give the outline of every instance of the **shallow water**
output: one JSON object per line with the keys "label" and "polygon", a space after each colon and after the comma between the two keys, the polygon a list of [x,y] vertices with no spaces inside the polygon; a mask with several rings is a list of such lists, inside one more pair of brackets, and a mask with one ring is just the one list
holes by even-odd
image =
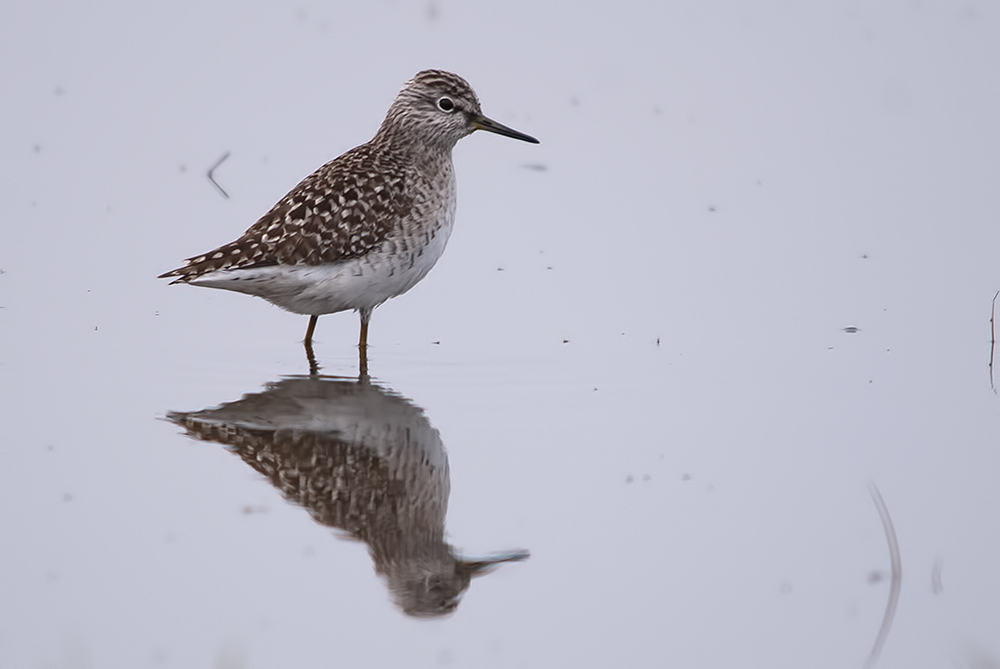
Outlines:
{"label": "shallow water", "polygon": [[[903,575],[898,608],[876,667],[1000,667],[998,396],[990,381],[991,305],[998,278],[1000,114],[1000,16],[987,6],[936,4],[871,8],[830,1],[803,9],[705,4],[607,9],[513,5],[488,23],[470,7],[393,3],[344,12],[328,6],[143,9],[110,3],[49,14],[29,4],[11,6],[2,28],[8,78],[0,137],[6,210],[0,228],[0,667],[630,666],[861,667],[870,656],[889,597],[891,568],[885,532],[868,487],[878,485],[898,537]],[[170,412],[201,412],[292,385],[309,370],[301,342],[307,321],[245,296],[157,282],[154,276],[240,233],[311,169],[371,135],[400,83],[428,65],[455,70],[472,81],[489,116],[542,139],[538,147],[477,133],[455,149],[460,202],[456,231],[442,261],[414,291],[375,310],[370,335],[371,385],[357,385],[356,315],[323,316],[315,335],[324,388],[376,393],[362,421],[335,396],[279,398],[277,415],[256,405],[208,441],[187,437]],[[525,555],[469,581],[452,614],[429,619],[405,614],[390,584],[391,565]],[[232,443],[233,436],[261,438],[270,436],[342,458],[330,477],[268,478]],[[377,508],[391,523],[324,517],[299,493],[333,479],[356,508]],[[400,426],[427,435],[380,452],[369,440],[343,440],[344,425]],[[429,457],[426,477],[398,463],[415,454]],[[225,200],[204,174],[227,151],[214,176],[231,197]],[[355,51],[373,44],[390,50],[359,63]],[[296,105],[267,101],[292,90]],[[303,472],[294,458],[277,470]]]}

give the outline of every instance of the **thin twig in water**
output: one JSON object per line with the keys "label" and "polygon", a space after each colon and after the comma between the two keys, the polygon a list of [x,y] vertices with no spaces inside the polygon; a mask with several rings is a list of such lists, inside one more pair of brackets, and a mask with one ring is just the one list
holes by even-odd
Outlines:
{"label": "thin twig in water", "polygon": [[229,199],[229,195],[219,184],[215,179],[213,175],[214,171],[229,157],[230,153],[226,151],[223,156],[216,161],[208,170],[207,175],[212,184],[216,187],[225,198]]}
{"label": "thin twig in water", "polygon": [[869,488],[881,519],[888,543],[891,563],[891,585],[889,597],[882,624],[870,654],[864,665],[866,669],[872,667],[880,655],[885,642],[892,625],[899,598],[901,586],[901,562],[897,538],[887,507],[875,484],[871,481]]}
{"label": "thin twig in water", "polygon": [[996,395],[997,391],[994,382],[993,371],[993,367],[995,347],[996,340],[995,335],[995,309],[997,298],[1000,294],[1000,291],[997,291],[994,296],[992,303],[991,317],[990,321],[991,327],[991,349],[989,367],[991,388]]}

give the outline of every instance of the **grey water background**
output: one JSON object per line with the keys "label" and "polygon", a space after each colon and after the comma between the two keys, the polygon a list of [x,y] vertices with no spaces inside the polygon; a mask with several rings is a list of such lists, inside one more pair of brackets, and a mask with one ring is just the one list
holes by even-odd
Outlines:
{"label": "grey water background", "polygon": [[[890,590],[887,542],[867,485],[876,482],[895,524],[902,560],[902,597],[877,667],[1000,667],[1000,458],[997,441],[1000,400],[989,385],[991,299],[1000,286],[1000,5],[984,2],[862,2],[471,3],[392,1],[368,3],[5,3],[0,9],[0,193],[0,667],[635,666],[852,667],[867,661]],[[427,66],[454,70],[473,83],[489,116],[541,139],[536,147],[477,132],[454,151],[460,194],[457,228],[442,261],[418,287],[374,312],[370,336],[370,369],[379,384],[413,403],[439,433],[451,467],[446,539],[470,556],[527,548],[532,556],[474,581],[453,616],[431,621],[406,617],[395,607],[363,544],[340,539],[218,444],[190,440],[164,416],[235,401],[307,368],[300,343],[307,320],[241,295],[177,286],[153,279],[185,258],[231,240],[315,167],[372,136],[401,83]],[[356,374],[356,315],[321,317],[315,351],[328,374]],[[224,199],[204,173],[228,151],[214,176],[231,197]]]}

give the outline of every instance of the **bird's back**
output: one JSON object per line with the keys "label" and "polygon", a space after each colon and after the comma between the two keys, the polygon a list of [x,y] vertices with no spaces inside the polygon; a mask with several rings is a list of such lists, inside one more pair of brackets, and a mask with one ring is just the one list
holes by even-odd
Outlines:
{"label": "bird's back", "polygon": [[188,264],[163,275],[178,282],[236,291],[261,297],[293,313],[317,315],[352,309],[368,310],[409,290],[429,272],[444,250],[454,222],[455,184],[450,152],[417,161],[372,141],[349,151],[307,177],[235,241],[188,260]]}
{"label": "bird's back", "polygon": [[238,239],[204,254],[190,258],[185,266],[163,274],[160,278],[176,277],[175,282],[188,283],[215,271],[258,268],[277,265],[298,266],[314,266],[334,263],[363,256],[379,246],[414,206],[412,194],[407,189],[414,176],[408,175],[405,161],[368,143],[355,148],[323,166],[307,177],[279,201]]}

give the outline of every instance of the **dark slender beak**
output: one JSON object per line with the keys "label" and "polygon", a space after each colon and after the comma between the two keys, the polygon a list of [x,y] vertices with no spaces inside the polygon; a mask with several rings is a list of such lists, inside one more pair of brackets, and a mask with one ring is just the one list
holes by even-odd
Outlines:
{"label": "dark slender beak", "polygon": [[523,141],[538,144],[540,141],[530,136],[503,125],[484,116],[480,116],[474,120],[474,129],[480,130],[484,130]]}
{"label": "dark slender beak", "polygon": [[514,562],[526,560],[530,557],[530,553],[524,550],[493,556],[479,560],[461,560],[462,568],[472,577],[480,576],[487,573],[500,564],[506,562]]}

